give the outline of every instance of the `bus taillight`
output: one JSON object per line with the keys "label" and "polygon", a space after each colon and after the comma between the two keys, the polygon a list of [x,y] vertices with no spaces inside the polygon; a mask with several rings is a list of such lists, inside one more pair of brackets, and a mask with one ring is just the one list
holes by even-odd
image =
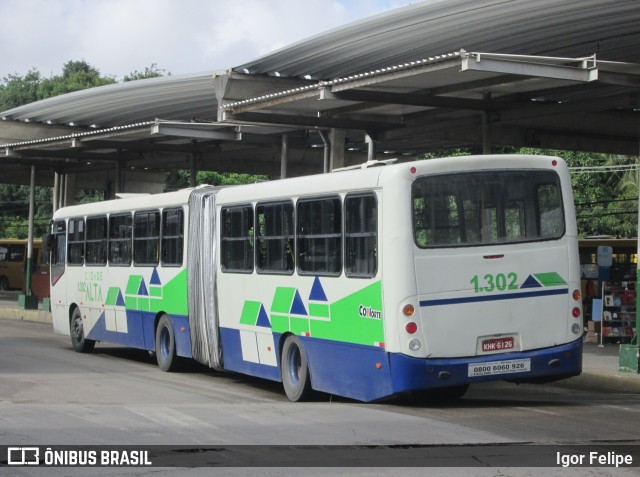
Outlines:
{"label": "bus taillight", "polygon": [[415,310],[413,306],[414,305],[408,304],[403,307],[402,312],[406,317],[410,317],[414,315]]}
{"label": "bus taillight", "polygon": [[412,334],[416,333],[417,329],[417,324],[414,322],[409,322],[405,327],[407,333]]}

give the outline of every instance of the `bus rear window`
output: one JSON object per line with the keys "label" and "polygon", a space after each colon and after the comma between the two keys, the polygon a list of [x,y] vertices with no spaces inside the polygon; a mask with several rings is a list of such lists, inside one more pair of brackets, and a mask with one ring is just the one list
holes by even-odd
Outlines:
{"label": "bus rear window", "polygon": [[452,246],[467,246],[558,239],[564,234],[565,226],[559,177],[553,171],[482,171],[484,172],[462,173],[420,177],[413,183],[412,198],[415,243],[422,248]]}

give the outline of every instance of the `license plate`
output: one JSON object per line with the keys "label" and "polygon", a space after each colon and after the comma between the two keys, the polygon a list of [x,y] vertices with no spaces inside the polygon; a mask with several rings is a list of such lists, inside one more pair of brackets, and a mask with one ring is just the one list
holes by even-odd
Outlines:
{"label": "license plate", "polygon": [[495,375],[515,373],[528,372],[531,370],[531,360],[528,358],[524,359],[517,359],[468,364],[468,377],[490,376]]}
{"label": "license plate", "polygon": [[482,344],[482,352],[490,352],[512,350],[514,347],[514,337],[506,337],[504,338],[498,338],[483,340],[481,344]]}

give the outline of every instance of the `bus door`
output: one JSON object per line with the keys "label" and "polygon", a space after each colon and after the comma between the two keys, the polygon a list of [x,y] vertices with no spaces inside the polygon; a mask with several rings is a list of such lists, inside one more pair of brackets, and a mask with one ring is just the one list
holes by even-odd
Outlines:
{"label": "bus door", "polygon": [[[64,220],[54,221],[51,235],[47,236],[47,247],[50,253],[50,270],[51,300],[52,312],[66,313],[66,309],[67,301],[65,280],[63,278],[66,267],[66,225]],[[54,331],[65,334],[69,332],[68,327],[64,329]],[[54,320],[54,328],[56,321]]]}

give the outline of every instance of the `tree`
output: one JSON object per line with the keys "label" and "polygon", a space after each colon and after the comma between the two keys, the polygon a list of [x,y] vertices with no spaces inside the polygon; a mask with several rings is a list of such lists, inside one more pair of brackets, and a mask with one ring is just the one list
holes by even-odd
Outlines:
{"label": "tree", "polygon": [[43,80],[39,88],[39,99],[45,98],[76,91],[114,83],[117,81],[112,77],[103,77],[97,69],[84,61],[68,61],[63,67],[62,75],[56,76]]}
{"label": "tree", "polygon": [[146,79],[164,76],[166,75],[170,76],[171,75],[170,71],[168,74],[164,69],[159,69],[156,63],[152,63],[151,65],[145,68],[143,72],[135,70],[127,75],[124,75],[123,82],[136,81],[134,80]]}
{"label": "tree", "polygon": [[16,74],[11,74],[2,80],[2,84],[0,84],[0,112],[39,100],[38,93],[38,88],[43,79],[37,70],[33,69],[28,72],[25,76],[20,76]]}
{"label": "tree", "polygon": [[[223,186],[254,183],[268,180],[268,176],[237,173],[222,173],[211,171],[199,171],[196,176],[196,185],[206,184],[216,186]],[[189,187],[190,177],[190,172],[187,170],[177,170],[170,172],[165,183],[164,191],[172,191]]]}

